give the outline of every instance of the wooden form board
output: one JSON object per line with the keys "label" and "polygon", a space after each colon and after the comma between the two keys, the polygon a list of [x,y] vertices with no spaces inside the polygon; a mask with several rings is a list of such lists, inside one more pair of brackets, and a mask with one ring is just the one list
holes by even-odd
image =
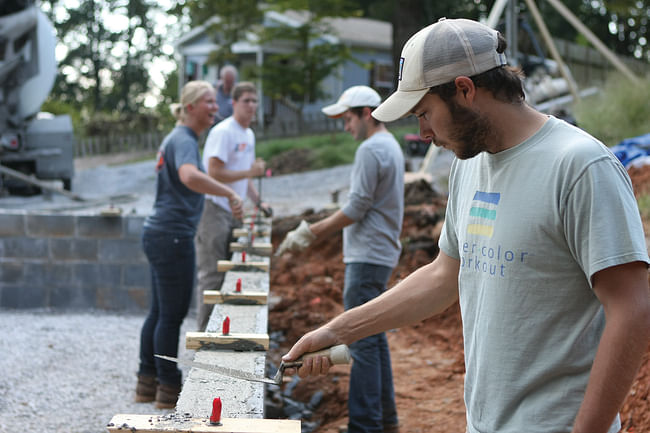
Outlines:
{"label": "wooden form board", "polygon": [[249,254],[253,254],[266,257],[271,256],[272,252],[272,243],[253,242],[252,246],[247,244],[247,243],[233,242],[230,245],[230,250],[236,252],[240,252],[245,251]]}
{"label": "wooden form board", "polygon": [[270,218],[260,217],[260,215],[258,215],[254,218],[251,216],[245,216],[242,222],[244,226],[247,226],[253,223],[257,225],[264,226],[270,226],[271,224],[272,219]]}
{"label": "wooden form board", "polygon": [[[270,236],[271,232],[270,228],[265,227],[261,227],[255,226],[252,232],[256,237],[265,237]],[[232,233],[235,238],[248,237],[249,233],[249,228],[237,228],[233,229]]]}
{"label": "wooden form board", "polygon": [[235,262],[228,260],[218,260],[217,267],[217,272],[240,271],[254,271],[269,272],[269,262],[259,261]]}
{"label": "wooden form board", "polygon": [[221,426],[210,425],[209,418],[194,418],[175,413],[165,415],[116,414],[107,426],[108,432],[123,432],[154,433],[166,432],[181,433],[295,433],[301,433],[301,424],[299,420],[256,419],[234,418],[221,418]]}
{"label": "wooden form board", "polygon": [[267,304],[268,294],[265,292],[226,292],[210,290],[203,290],[203,302],[206,304],[221,304],[244,305],[263,305]]}
{"label": "wooden form board", "polygon": [[247,351],[264,351],[268,350],[269,344],[269,338],[268,334],[236,333],[230,333],[224,336],[222,333],[208,332],[186,332],[186,348],[194,350],[224,350]]}

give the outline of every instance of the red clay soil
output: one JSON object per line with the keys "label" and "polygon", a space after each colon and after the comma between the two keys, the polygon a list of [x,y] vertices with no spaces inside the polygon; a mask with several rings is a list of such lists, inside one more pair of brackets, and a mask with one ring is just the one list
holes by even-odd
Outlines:
{"label": "red clay soil", "polygon": [[[387,332],[391,352],[398,413],[402,432],[461,433],[465,432],[465,409],[463,401],[464,364],[460,313],[457,303],[440,315],[413,326]],[[342,292],[344,269],[342,261],[342,236],[338,234],[311,246],[297,257],[287,254],[272,260],[271,273],[271,293],[281,299],[270,311],[269,322],[270,330],[284,332],[286,339],[279,348],[268,353],[276,362],[304,333],[321,325],[342,311]],[[391,278],[390,286],[433,259],[437,253],[437,242],[444,214],[444,201],[434,200],[435,204],[407,206],[402,233],[403,252],[398,265]],[[317,390],[325,391],[323,402],[315,411],[311,421],[318,420],[321,426],[317,431],[324,433],[338,433],[339,429],[347,425],[347,392],[349,381],[349,367],[337,366],[326,376],[302,380],[295,389],[292,398],[306,403]],[[650,433],[650,344],[642,367],[623,406],[621,414],[624,433]],[[287,232],[297,226],[300,220],[317,221],[329,213],[324,212],[274,220],[272,240],[275,248]],[[650,186],[650,168],[642,183],[635,183],[635,188]]]}

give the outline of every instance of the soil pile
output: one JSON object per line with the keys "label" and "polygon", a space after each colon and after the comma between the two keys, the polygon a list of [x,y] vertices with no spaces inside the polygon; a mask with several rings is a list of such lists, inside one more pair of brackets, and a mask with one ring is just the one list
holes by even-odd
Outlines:
{"label": "soil pile", "polygon": [[[457,303],[440,315],[413,326],[391,331],[387,333],[391,351],[396,397],[402,432],[422,432],[437,433],[462,432],[465,428],[465,409],[463,401],[464,364],[460,312]],[[298,338],[342,312],[342,291],[344,276],[344,266],[342,262],[342,237],[340,233],[316,243],[299,255],[286,255],[272,259],[271,276],[271,292],[282,299],[271,309],[269,317],[270,329],[282,332],[280,347],[269,352],[271,359],[279,364],[280,358]],[[445,201],[434,197],[427,205],[410,205],[406,207],[402,234],[403,252],[389,284],[391,286],[421,266],[431,261],[438,253],[437,243],[444,215]],[[314,411],[310,421],[319,423],[318,432],[336,433],[347,424],[347,392],[349,381],[349,367],[336,366],[328,376],[301,380],[295,386],[290,397],[306,403],[320,390],[325,394],[322,402]],[[650,432],[649,396],[650,392],[650,345],[643,364],[623,407],[621,415],[624,433]],[[301,215],[274,220],[272,240],[275,249],[288,231],[296,227],[302,218],[312,223],[325,217],[332,212],[307,212]],[[646,176],[633,176],[636,190],[640,188],[650,192],[650,167]]]}

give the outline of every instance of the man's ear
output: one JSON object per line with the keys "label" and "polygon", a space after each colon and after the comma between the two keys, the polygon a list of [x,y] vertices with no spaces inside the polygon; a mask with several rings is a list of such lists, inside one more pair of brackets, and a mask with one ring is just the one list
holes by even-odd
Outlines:
{"label": "man's ear", "polygon": [[372,117],[371,114],[373,110],[373,108],[367,107],[363,107],[362,116],[363,119],[367,119]]}
{"label": "man's ear", "polygon": [[469,77],[465,76],[458,76],[454,81],[456,88],[456,96],[458,104],[467,105],[471,105],[473,102],[476,95],[476,87],[473,81]]}

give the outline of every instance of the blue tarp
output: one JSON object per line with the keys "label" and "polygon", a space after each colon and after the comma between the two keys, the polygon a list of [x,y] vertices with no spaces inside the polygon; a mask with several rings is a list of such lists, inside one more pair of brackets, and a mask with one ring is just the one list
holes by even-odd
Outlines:
{"label": "blue tarp", "polygon": [[628,138],[623,140],[618,144],[610,148],[610,149],[626,168],[628,168],[634,160],[650,155],[650,133],[636,137]]}

